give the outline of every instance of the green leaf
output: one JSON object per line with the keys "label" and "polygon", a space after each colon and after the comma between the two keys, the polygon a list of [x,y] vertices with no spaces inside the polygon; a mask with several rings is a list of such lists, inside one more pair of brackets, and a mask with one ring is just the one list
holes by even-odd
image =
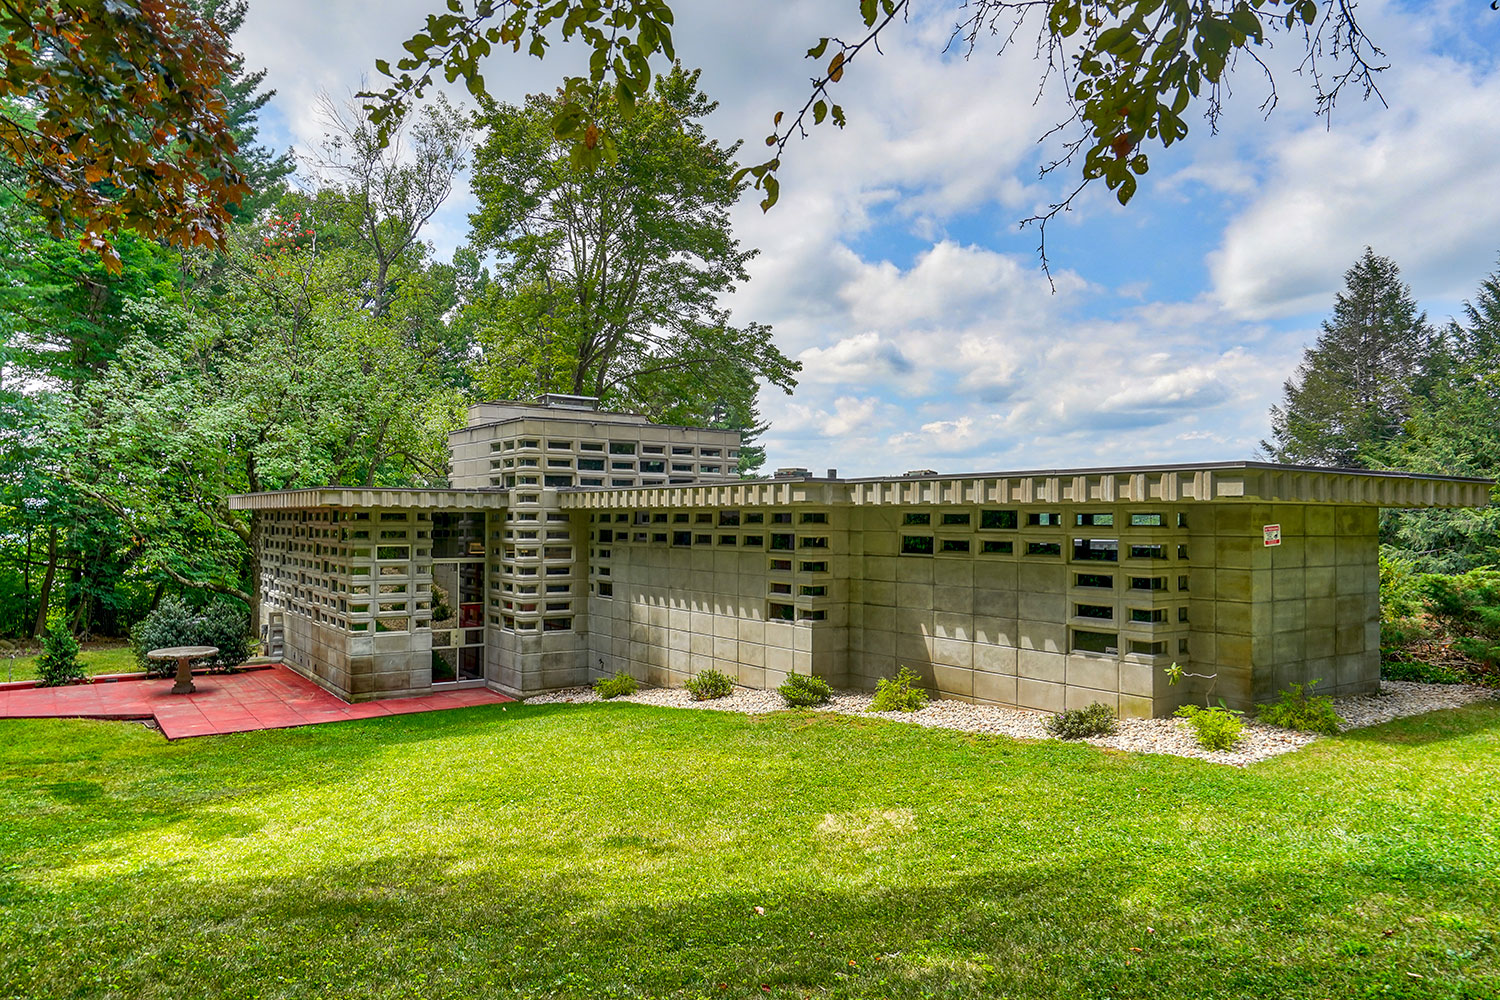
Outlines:
{"label": "green leaf", "polygon": [[815,124],[821,124],[826,117],[828,112],[828,106],[825,100],[820,99],[814,103],[812,108],[814,121]]}
{"label": "green leaf", "polygon": [[821,58],[829,43],[829,38],[825,37],[820,39],[818,43],[807,51],[806,57],[816,59]]}

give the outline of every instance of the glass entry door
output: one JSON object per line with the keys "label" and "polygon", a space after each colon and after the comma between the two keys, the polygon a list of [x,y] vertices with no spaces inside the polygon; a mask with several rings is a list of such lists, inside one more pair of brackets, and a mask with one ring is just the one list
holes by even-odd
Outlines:
{"label": "glass entry door", "polygon": [[486,565],[484,553],[484,513],[469,514],[435,514],[433,519],[432,658],[432,681],[434,685],[483,682],[484,676],[484,594]]}

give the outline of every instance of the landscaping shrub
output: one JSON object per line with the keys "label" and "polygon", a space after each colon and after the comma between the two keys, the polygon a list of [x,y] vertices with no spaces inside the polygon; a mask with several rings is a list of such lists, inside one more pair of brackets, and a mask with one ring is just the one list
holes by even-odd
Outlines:
{"label": "landscaping shrub", "polygon": [[250,657],[252,646],[252,637],[249,630],[248,613],[243,607],[227,599],[220,599],[209,604],[198,614],[198,633],[202,645],[214,646],[220,650],[215,662],[216,667],[228,669],[241,665]]}
{"label": "landscaping shrub", "polygon": [[222,597],[202,609],[192,609],[178,597],[165,597],[131,631],[131,644],[138,662],[150,676],[170,676],[176,672],[175,662],[149,661],[145,654],[154,649],[177,646],[202,645],[219,647],[220,652],[211,665],[216,669],[233,669],[249,658],[251,647],[248,616],[242,606]]}
{"label": "landscaping shrub", "polygon": [[635,678],[625,673],[617,673],[613,677],[596,679],[593,683],[593,689],[602,698],[606,700],[633,694],[638,690],[639,685]]}
{"label": "landscaping shrub", "polygon": [[1458,575],[1429,574],[1421,577],[1418,584],[1430,615],[1453,637],[1453,645],[1467,656],[1486,665],[1500,665],[1500,572],[1492,569],[1477,569]]}
{"label": "landscaping shrub", "polygon": [[35,667],[42,687],[59,686],[84,679],[86,675],[83,667],[78,658],[79,644],[60,614],[49,618],[46,632],[42,640],[42,651]]}
{"label": "landscaping shrub", "polygon": [[1458,684],[1471,682],[1469,677],[1444,664],[1425,662],[1415,658],[1402,656],[1383,659],[1381,669],[1381,679],[1435,684]]}
{"label": "landscaping shrub", "polygon": [[1277,702],[1259,707],[1257,715],[1258,720],[1267,724],[1284,728],[1330,735],[1337,735],[1344,720],[1334,711],[1332,697],[1308,694],[1319,681],[1315,680],[1307,684],[1292,683],[1288,690],[1282,691]]}
{"label": "landscaping shrub", "polygon": [[928,695],[920,685],[920,675],[905,666],[901,666],[895,678],[882,678],[878,680],[876,691],[868,711],[875,712],[914,712],[927,705]]}
{"label": "landscaping shrub", "polygon": [[694,699],[699,701],[717,699],[729,696],[733,691],[733,680],[726,674],[716,669],[710,668],[700,672],[685,683],[686,689],[692,694]]}
{"label": "landscaping shrub", "polygon": [[1238,712],[1221,705],[1204,708],[1194,705],[1185,705],[1178,708],[1175,715],[1187,719],[1200,746],[1211,751],[1231,750],[1238,745],[1243,736],[1243,723]]}
{"label": "landscaping shrub", "polygon": [[1061,739],[1070,740],[1110,735],[1118,731],[1116,712],[1106,704],[1096,702],[1086,707],[1062,711],[1051,716],[1043,723],[1049,733]]}
{"label": "landscaping shrub", "polygon": [[1459,574],[1416,574],[1407,561],[1381,556],[1381,618],[1380,641],[1383,679],[1432,683],[1467,683],[1500,687],[1500,571],[1488,567]]}
{"label": "landscaping shrub", "polygon": [[790,707],[808,707],[825,704],[832,698],[832,690],[824,679],[808,675],[789,674],[783,684],[778,688],[778,692]]}
{"label": "landscaping shrub", "polygon": [[176,666],[173,662],[148,660],[146,653],[155,649],[198,644],[193,612],[179,597],[167,596],[161,599],[156,607],[131,629],[130,638],[137,661],[149,676],[167,676],[175,673]]}

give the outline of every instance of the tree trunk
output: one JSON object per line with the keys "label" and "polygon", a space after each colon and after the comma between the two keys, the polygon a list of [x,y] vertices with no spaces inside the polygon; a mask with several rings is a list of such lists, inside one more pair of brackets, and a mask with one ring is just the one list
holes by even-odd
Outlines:
{"label": "tree trunk", "polygon": [[58,558],[58,532],[56,527],[52,526],[49,531],[47,566],[39,592],[37,610],[32,631],[33,636],[39,638],[46,633],[47,617],[51,591],[54,581]]}

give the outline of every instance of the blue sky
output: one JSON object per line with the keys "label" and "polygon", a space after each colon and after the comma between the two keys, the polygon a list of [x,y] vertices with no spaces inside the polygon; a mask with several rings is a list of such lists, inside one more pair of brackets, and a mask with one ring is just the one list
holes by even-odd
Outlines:
{"label": "blue sky", "polygon": [[[851,124],[842,132],[825,127],[789,151],[780,206],[764,216],[749,196],[734,214],[737,236],[762,252],[729,303],[740,321],[768,322],[781,349],[805,364],[796,394],[762,393],[769,463],[869,475],[925,468],[948,472],[1248,458],[1269,430],[1267,412],[1331,305],[1343,272],[1367,244],[1395,259],[1434,322],[1452,316],[1500,256],[1500,16],[1483,0],[1409,4],[1367,1],[1357,7],[1361,23],[1388,55],[1381,85],[1388,106],[1346,97],[1329,122],[1316,117],[1294,44],[1267,50],[1281,102],[1267,120],[1259,110],[1266,86],[1253,72],[1240,72],[1217,136],[1198,120],[1192,136],[1169,151],[1151,150],[1153,167],[1130,206],[1122,209],[1100,187],[1048,232],[1056,292],[1036,264],[1036,235],[1016,223],[1057,198],[1063,180],[1038,179],[1039,137],[1060,115],[1057,93],[1033,103],[1039,69],[1021,46],[1001,58],[980,50],[968,62],[943,51],[956,6],[918,2],[915,19],[883,39],[884,55],[852,65],[840,86]],[[394,56],[434,0],[254,0],[239,45],[279,92],[266,112],[266,139],[307,150],[320,136],[317,95],[347,98],[371,75],[374,59]],[[855,0],[773,0],[752,5],[677,0],[677,51],[721,106],[706,125],[722,140],[765,135],[773,112],[800,106],[811,68],[801,53],[822,34],[854,35]],[[551,87],[583,57],[563,48],[542,62],[502,52],[486,65],[491,92],[506,100]],[[428,235],[443,256],[463,241],[471,199],[460,189]]]}

